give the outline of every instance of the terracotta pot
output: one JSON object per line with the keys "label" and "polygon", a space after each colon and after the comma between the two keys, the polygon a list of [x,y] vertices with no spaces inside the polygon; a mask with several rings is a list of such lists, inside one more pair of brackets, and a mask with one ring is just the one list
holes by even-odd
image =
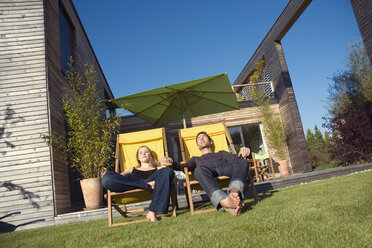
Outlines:
{"label": "terracotta pot", "polygon": [[84,200],[86,208],[84,208],[84,210],[88,210],[97,209],[103,206],[103,192],[102,181],[100,177],[98,178],[93,178],[80,180],[80,182],[84,198]]}
{"label": "terracotta pot", "polygon": [[278,161],[278,165],[279,163],[278,168],[280,173],[280,177],[282,177],[289,176],[288,161],[286,160],[280,160],[282,161]]}

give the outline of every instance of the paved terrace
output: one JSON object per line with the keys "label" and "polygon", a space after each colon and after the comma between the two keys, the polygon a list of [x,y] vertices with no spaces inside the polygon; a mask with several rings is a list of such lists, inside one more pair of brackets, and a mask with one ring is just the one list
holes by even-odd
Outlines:
{"label": "paved terrace", "polygon": [[[256,189],[258,193],[266,192],[266,191],[278,189],[311,182],[332,178],[345,175],[351,174],[372,169],[372,163],[367,164],[359,165],[341,167],[312,172],[301,174],[296,174],[286,177],[260,182],[255,184]],[[107,218],[107,207],[96,210],[74,212],[65,214],[58,215],[55,219],[55,224],[58,225],[62,224],[82,222]],[[184,209],[187,205],[186,198],[184,193],[180,192],[178,196],[179,207]],[[143,202],[138,204],[133,204],[127,205],[128,209],[132,209],[139,206],[144,207],[148,207],[149,202]],[[204,198],[205,194],[194,194],[193,198],[198,199]],[[115,209],[113,211],[115,216],[120,216]],[[246,196],[250,196],[250,190],[246,191]]]}

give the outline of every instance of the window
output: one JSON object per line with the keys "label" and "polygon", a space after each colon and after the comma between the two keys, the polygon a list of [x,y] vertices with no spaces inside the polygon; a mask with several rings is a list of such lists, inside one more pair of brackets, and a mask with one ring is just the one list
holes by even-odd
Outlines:
{"label": "window", "polygon": [[69,68],[68,64],[70,60],[70,58],[73,54],[72,48],[73,44],[73,27],[66,14],[62,6],[59,6],[59,18],[60,38],[60,42],[61,64],[61,70],[65,75]]}
{"label": "window", "polygon": [[179,138],[177,135],[172,135],[171,138],[172,151],[173,159],[176,162],[181,162],[182,160],[182,154],[181,154]]}
{"label": "window", "polygon": [[239,151],[241,147],[245,146],[250,148],[251,152],[257,153],[261,153],[266,151],[265,146],[263,142],[261,131],[260,124],[247,124],[247,125],[228,127],[231,136],[236,150]]}

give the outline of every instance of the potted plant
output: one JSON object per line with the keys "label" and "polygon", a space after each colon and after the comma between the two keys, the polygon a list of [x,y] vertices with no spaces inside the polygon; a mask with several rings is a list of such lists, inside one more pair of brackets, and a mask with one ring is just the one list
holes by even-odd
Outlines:
{"label": "potted plant", "polygon": [[84,64],[84,76],[78,73],[71,58],[70,63],[70,71],[68,71],[66,77],[69,87],[65,89],[65,94],[63,98],[63,106],[67,128],[67,134],[65,150],[68,160],[71,166],[77,169],[82,177],[80,181],[84,198],[86,209],[95,209],[100,207],[103,202],[103,189],[100,174],[107,167],[113,155],[113,136],[117,131],[119,124],[118,118],[114,117],[106,118],[105,105],[97,89],[97,81],[96,72],[93,65]]}
{"label": "potted plant", "polygon": [[252,74],[249,79],[253,87],[252,88],[251,94],[253,101],[258,107],[262,115],[262,119],[263,131],[268,142],[269,147],[275,150],[276,156],[280,159],[278,162],[278,167],[280,172],[280,176],[289,176],[288,166],[288,162],[285,155],[285,149],[287,144],[286,135],[280,118],[275,117],[270,107],[270,98],[266,96],[258,83],[260,77],[261,69],[264,65],[265,61],[264,58],[261,58],[256,65]]}

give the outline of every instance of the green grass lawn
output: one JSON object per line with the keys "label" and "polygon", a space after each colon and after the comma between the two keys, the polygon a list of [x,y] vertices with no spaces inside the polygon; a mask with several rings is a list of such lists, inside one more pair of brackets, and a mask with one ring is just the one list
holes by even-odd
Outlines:
{"label": "green grass lawn", "polygon": [[107,228],[107,220],[95,221],[84,223],[64,225],[10,233],[0,234],[0,247],[148,247],[338,247],[372,247],[372,171],[359,173],[268,192],[259,195],[261,200],[259,204],[253,205],[247,203],[241,216],[234,217],[222,212],[212,212],[191,217],[188,212],[181,213],[177,218],[167,218],[158,223],[151,223],[147,222],[112,228]]}

